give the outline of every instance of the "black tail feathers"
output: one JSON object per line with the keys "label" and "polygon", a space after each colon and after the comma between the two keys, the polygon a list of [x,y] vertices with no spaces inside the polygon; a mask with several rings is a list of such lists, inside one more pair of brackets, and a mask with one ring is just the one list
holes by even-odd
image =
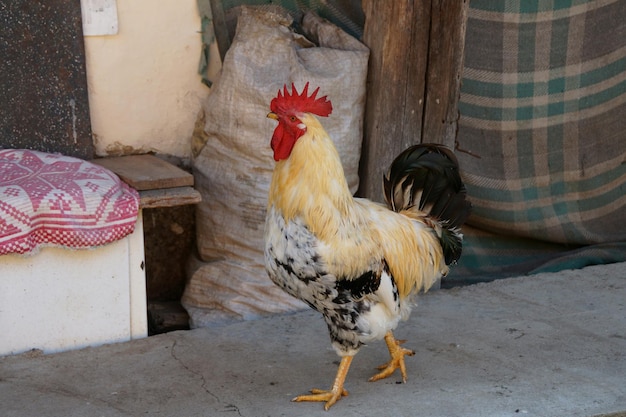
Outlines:
{"label": "black tail feathers", "polygon": [[462,235],[460,231],[460,227],[468,217],[471,211],[471,204],[466,199],[466,191],[459,174],[458,162],[452,151],[443,145],[435,144],[421,144],[410,147],[395,158],[383,180],[384,194],[389,208],[397,212],[406,210],[417,209],[438,223],[441,228],[439,235],[445,258],[446,264],[454,262],[460,257],[462,249]]}

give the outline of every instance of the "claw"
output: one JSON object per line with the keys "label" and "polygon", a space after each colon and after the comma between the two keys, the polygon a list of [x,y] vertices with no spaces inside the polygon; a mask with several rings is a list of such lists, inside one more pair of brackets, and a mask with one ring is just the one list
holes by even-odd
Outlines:
{"label": "claw", "polygon": [[416,353],[411,350],[403,348],[399,345],[405,343],[405,340],[396,340],[390,330],[385,336],[385,340],[391,357],[390,361],[378,367],[381,371],[370,378],[369,381],[372,382],[389,377],[396,369],[400,369],[400,370],[404,384],[407,380],[407,375],[404,356],[412,356]]}
{"label": "claw", "polygon": [[312,389],[310,395],[304,395],[298,396],[292,399],[293,402],[310,401],[326,402],[324,407],[327,412],[333,404],[334,405],[342,396],[347,396],[349,392],[342,388],[337,390],[330,390]]}
{"label": "claw", "polygon": [[307,401],[326,402],[324,406],[326,411],[340,399],[344,396],[348,396],[348,391],[343,388],[344,382],[352,360],[353,356],[344,356],[341,361],[331,390],[311,389],[311,394],[298,396],[291,400],[295,402]]}

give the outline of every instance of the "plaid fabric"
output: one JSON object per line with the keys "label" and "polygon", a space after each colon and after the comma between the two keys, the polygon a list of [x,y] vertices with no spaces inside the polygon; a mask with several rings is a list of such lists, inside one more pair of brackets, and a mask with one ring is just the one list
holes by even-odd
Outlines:
{"label": "plaid fabric", "polygon": [[[546,1],[506,0],[502,1],[472,0],[468,17],[457,151],[470,197],[475,207],[469,224],[485,231],[557,243],[552,252],[581,245],[626,242],[626,78],[626,0],[562,0]],[[493,266],[498,257],[483,232],[470,232],[464,261]],[[509,253],[520,260],[535,252],[534,247],[544,247],[531,240],[524,240],[523,244],[506,243]]]}

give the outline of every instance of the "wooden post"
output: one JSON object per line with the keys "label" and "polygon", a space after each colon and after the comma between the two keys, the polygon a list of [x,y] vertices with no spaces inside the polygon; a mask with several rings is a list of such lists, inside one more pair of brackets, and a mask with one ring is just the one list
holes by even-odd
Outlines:
{"label": "wooden post", "polygon": [[359,195],[379,201],[382,200],[382,176],[395,156],[410,145],[425,142],[441,143],[453,148],[455,143],[458,117],[458,103],[463,59],[468,0],[416,0],[381,2],[370,0],[363,0],[363,8],[366,17],[363,40],[370,49],[367,101],[365,114],[364,139],[361,159]]}
{"label": "wooden post", "polygon": [[422,131],[422,142],[441,143],[453,149],[455,145],[459,115],[458,110],[463,65],[466,25],[469,0],[431,0],[431,23],[428,65],[425,97],[426,103]]}

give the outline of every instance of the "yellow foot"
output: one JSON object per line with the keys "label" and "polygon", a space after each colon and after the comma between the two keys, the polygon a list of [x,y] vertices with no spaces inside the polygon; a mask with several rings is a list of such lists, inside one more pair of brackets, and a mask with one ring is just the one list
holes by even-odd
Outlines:
{"label": "yellow foot", "polygon": [[402,377],[404,383],[406,384],[407,376],[404,358],[405,355],[412,356],[416,353],[411,350],[403,348],[400,345],[406,341],[400,341],[395,339],[391,331],[389,331],[385,336],[385,340],[391,357],[390,361],[385,364],[378,367],[381,371],[368,380],[371,382],[389,377],[396,369],[400,369]]}
{"label": "yellow foot", "polygon": [[327,412],[333,404],[334,405],[342,396],[347,396],[349,392],[344,389],[336,390],[328,390],[312,389],[310,395],[305,395],[297,396],[291,400],[297,402],[305,401],[309,401],[326,402],[324,407]]}
{"label": "yellow foot", "polygon": [[312,389],[310,395],[303,395],[293,398],[292,401],[299,402],[303,401],[326,402],[324,407],[327,412],[342,396],[347,396],[348,392],[343,387],[346,376],[353,357],[351,356],[344,356],[341,360],[333,386],[331,390]]}

